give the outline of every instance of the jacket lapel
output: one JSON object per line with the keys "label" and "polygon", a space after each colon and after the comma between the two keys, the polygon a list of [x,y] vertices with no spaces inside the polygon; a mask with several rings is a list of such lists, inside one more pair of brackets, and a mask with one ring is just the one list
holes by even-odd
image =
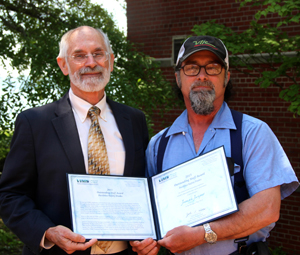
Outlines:
{"label": "jacket lapel", "polygon": [[132,176],[133,174],[134,158],[135,154],[134,141],[134,137],[132,124],[130,116],[125,112],[123,110],[121,106],[117,103],[107,98],[107,103],[109,104],[115,118],[117,125],[122,137],[125,149],[125,161],[124,172],[124,176]]}
{"label": "jacket lapel", "polygon": [[81,145],[79,137],[75,120],[71,106],[68,94],[67,92],[64,97],[58,101],[58,104],[56,110],[57,117],[52,120],[52,122],[69,161],[72,169],[72,172],[80,174],[84,174],[86,173]]}

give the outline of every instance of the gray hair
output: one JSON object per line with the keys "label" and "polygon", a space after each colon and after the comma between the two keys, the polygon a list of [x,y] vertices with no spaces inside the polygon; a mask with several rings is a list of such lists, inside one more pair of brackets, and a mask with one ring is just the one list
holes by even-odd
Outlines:
{"label": "gray hair", "polygon": [[65,57],[66,57],[68,48],[69,46],[69,40],[71,36],[75,31],[80,30],[85,27],[88,27],[95,30],[101,35],[104,40],[105,45],[108,52],[108,53],[112,54],[113,52],[111,47],[110,42],[106,33],[104,33],[101,29],[97,29],[92,27],[86,26],[81,26],[67,32],[63,35],[59,44],[59,47],[60,49],[58,57],[62,58]]}

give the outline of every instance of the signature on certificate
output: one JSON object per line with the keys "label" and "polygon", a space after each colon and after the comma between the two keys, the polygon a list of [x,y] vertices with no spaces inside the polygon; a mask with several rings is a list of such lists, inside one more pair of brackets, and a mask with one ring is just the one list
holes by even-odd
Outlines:
{"label": "signature on certificate", "polygon": [[197,195],[194,194],[193,197],[187,198],[182,199],[181,207],[182,206],[186,206],[191,205],[202,200],[202,197],[206,194],[204,193]]}

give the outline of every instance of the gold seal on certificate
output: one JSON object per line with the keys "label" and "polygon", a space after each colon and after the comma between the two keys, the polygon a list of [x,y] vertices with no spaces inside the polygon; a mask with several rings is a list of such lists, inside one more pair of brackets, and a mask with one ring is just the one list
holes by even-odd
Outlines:
{"label": "gold seal on certificate", "polygon": [[168,231],[180,225],[197,226],[238,211],[238,207],[235,198],[223,146],[163,172],[150,178],[143,178],[116,176],[86,175],[68,174],[69,192],[73,231],[82,235],[88,239],[95,238],[99,240],[142,240],[148,237],[158,240],[162,238]]}

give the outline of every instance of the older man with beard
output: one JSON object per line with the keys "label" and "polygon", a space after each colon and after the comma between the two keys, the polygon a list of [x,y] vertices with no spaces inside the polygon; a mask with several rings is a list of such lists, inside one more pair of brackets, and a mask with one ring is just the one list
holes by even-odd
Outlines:
{"label": "older man with beard", "polygon": [[[266,123],[247,115],[231,111],[224,100],[229,94],[228,82],[230,78],[228,52],[222,41],[217,38],[209,36],[189,37],[183,44],[179,52],[175,70],[175,74],[178,86],[182,93],[186,109],[169,128],[161,131],[151,139],[146,152],[147,166],[146,175],[152,176],[219,147],[224,146],[226,157],[233,156],[235,161],[233,183],[238,182],[239,185],[234,185],[236,195],[239,200],[239,211],[233,214],[197,227],[180,226],[168,231],[164,237],[156,242],[150,238],[140,241],[132,241],[133,250],[141,254],[157,254],[161,245],[173,252],[187,255],[192,254],[214,255],[247,254],[269,254],[265,241],[279,216],[281,200],[291,194],[299,185],[297,178],[282,147],[273,133]],[[239,131],[239,137],[233,134],[235,130]],[[243,117],[237,122],[236,114]],[[231,136],[235,137],[232,145]],[[242,181],[236,180],[241,177]],[[240,154],[240,158],[235,156]],[[259,253],[257,249],[262,249]],[[243,165],[243,173],[241,169]]]}
{"label": "older man with beard", "polygon": [[[60,44],[60,51],[57,61],[59,66],[64,74],[70,76],[70,89],[60,100],[44,106],[30,109],[20,113],[16,121],[15,133],[12,139],[11,149],[5,163],[0,183],[0,213],[4,223],[24,242],[23,255],[42,254],[111,254],[125,255],[133,253],[129,244],[124,241],[111,241],[97,242],[96,238],[87,242],[83,236],[71,231],[71,224],[66,173],[88,174],[103,174],[133,176],[145,176],[145,152],[148,142],[148,133],[145,116],[141,111],[115,102],[106,97],[105,88],[110,78],[110,74],[113,70],[114,57],[107,35],[100,30],[86,26],[82,26],[67,32],[62,38]],[[97,154],[101,146],[102,153],[101,157]]]}

